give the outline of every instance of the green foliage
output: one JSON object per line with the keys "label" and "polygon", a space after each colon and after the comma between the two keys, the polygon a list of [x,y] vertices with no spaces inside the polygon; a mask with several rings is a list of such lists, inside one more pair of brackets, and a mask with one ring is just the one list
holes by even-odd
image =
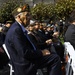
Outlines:
{"label": "green foliage", "polygon": [[15,8],[21,4],[23,4],[23,2],[22,1],[12,0],[11,1],[9,0],[8,2],[4,3],[3,4],[0,9],[0,22],[6,22],[8,20],[14,20],[13,15],[12,17],[12,12]]}
{"label": "green foliage", "polygon": [[[51,18],[56,19],[68,19],[70,14],[72,11],[73,10],[75,9],[75,0],[57,0],[57,2],[53,4],[49,3],[50,4],[40,3],[36,4],[36,6],[31,8],[31,11],[33,18],[41,21]],[[14,0],[9,0],[8,2],[4,3],[0,9],[0,22],[4,22],[8,20],[14,20],[11,13],[13,10],[14,9],[18,6],[23,5],[21,4],[25,4],[23,0],[18,0],[20,1]]]}
{"label": "green foliage", "polygon": [[53,4],[50,4],[40,3],[38,4],[34,7],[31,9],[32,16],[36,19],[41,20],[45,20],[52,17],[54,14],[53,15],[54,11],[54,7]]}
{"label": "green foliage", "polygon": [[75,0],[56,0],[58,1],[54,4],[48,3],[50,4],[40,3],[36,5],[36,6],[31,9],[31,12],[34,18],[40,20],[44,20],[50,18],[54,17],[52,18],[55,19],[68,19],[70,14],[75,8]]}
{"label": "green foliage", "polygon": [[56,3],[55,8],[55,9],[57,17],[57,18],[61,19],[60,18],[64,19],[68,19],[70,14],[75,8],[75,0],[60,0]]}
{"label": "green foliage", "polygon": [[63,45],[64,43],[64,38],[63,37],[59,37],[60,40]]}

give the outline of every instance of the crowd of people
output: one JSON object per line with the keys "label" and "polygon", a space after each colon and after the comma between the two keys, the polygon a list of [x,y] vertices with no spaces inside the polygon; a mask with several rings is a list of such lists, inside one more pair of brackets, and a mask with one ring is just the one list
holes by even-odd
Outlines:
{"label": "crowd of people", "polygon": [[[65,62],[64,55],[64,46],[61,41],[60,39],[61,35],[65,40],[64,41],[70,42],[75,48],[74,39],[74,32],[73,34],[69,34],[73,31],[74,27],[74,24],[75,18],[74,11],[71,15],[70,18],[72,25],[70,25],[68,29],[64,30],[65,28],[65,22],[64,24],[62,20],[60,20],[59,25],[57,23],[53,23],[51,20],[49,23],[41,23],[40,21],[36,21],[36,19],[34,22],[30,23],[31,18],[30,9],[29,5],[27,4],[21,7],[16,8],[12,13],[13,16],[15,20],[15,22],[13,23],[9,21],[7,21],[5,25],[0,25],[0,58],[2,61],[0,63],[0,69],[3,69],[4,66],[7,65],[8,61],[12,66],[14,71],[14,74],[12,75],[36,75],[37,71],[37,69],[40,69],[47,68],[47,75],[62,75],[61,66],[61,62]],[[4,44],[5,44],[8,52],[10,56],[10,58],[9,60],[2,46]],[[72,30],[69,29],[72,28]],[[70,26],[72,26],[73,24],[73,27]],[[66,31],[66,35],[65,33]],[[72,37],[73,35],[73,39]],[[4,59],[1,59],[2,58]]]}

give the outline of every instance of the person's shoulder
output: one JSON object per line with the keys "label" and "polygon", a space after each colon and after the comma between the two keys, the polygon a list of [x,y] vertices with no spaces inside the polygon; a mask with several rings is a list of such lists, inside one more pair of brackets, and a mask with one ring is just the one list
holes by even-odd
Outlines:
{"label": "person's shoulder", "polygon": [[15,21],[11,26],[11,27],[15,27],[20,26],[19,23]]}

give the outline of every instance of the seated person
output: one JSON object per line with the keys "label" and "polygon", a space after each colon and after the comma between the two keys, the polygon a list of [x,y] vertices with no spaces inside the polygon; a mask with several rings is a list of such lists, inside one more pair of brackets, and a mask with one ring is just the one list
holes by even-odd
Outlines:
{"label": "seated person", "polygon": [[54,46],[57,53],[59,55],[61,59],[61,61],[64,61],[64,46],[61,42],[59,38],[59,32],[55,32],[53,35],[53,40],[52,38],[53,43],[53,47]]}

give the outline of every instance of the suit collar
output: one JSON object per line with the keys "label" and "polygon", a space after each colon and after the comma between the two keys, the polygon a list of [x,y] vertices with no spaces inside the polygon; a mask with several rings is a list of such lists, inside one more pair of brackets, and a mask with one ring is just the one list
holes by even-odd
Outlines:
{"label": "suit collar", "polygon": [[22,24],[16,21],[16,23],[18,23],[18,25],[22,28],[23,32],[27,32],[27,31],[23,25]]}

